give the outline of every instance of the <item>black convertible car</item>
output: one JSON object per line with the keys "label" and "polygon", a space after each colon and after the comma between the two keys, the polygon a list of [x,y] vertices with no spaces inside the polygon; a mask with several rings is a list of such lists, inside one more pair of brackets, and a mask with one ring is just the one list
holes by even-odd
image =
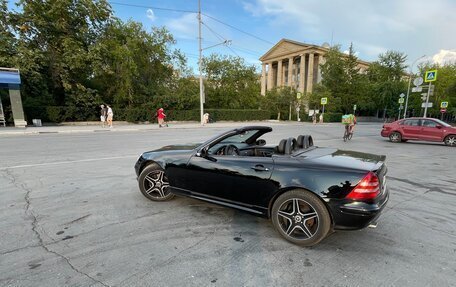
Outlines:
{"label": "black convertible car", "polygon": [[135,168],[141,192],[150,200],[163,201],[171,199],[175,194],[194,198],[242,210],[271,219],[276,230],[286,239],[294,243],[306,246],[315,245],[327,236],[333,229],[360,229],[375,223],[388,200],[389,193],[386,187],[386,173],[385,156],[317,147],[313,145],[312,137],[307,135],[284,139],[276,146],[268,146],[262,136],[273,128],[262,126],[251,126],[230,130],[201,144],[166,146],[157,150],[143,153],[136,162]]}

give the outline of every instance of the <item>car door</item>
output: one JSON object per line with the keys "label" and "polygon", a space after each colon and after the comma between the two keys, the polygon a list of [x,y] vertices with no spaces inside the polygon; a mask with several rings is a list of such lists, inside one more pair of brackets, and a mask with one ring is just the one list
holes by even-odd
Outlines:
{"label": "car door", "polygon": [[443,139],[443,131],[442,126],[437,123],[437,122],[431,119],[424,119],[423,121],[422,119],[421,134],[421,139],[431,141],[442,141]]}
{"label": "car door", "polygon": [[403,139],[419,139],[420,137],[421,132],[420,119],[405,119],[400,126],[401,132]]}
{"label": "car door", "polygon": [[222,155],[211,155],[201,156],[195,155],[190,160],[187,167],[187,187],[194,197],[201,197],[218,202],[231,203],[242,205],[248,208],[264,205],[264,200],[270,196],[277,187],[270,179],[274,165],[271,157],[242,156]]}

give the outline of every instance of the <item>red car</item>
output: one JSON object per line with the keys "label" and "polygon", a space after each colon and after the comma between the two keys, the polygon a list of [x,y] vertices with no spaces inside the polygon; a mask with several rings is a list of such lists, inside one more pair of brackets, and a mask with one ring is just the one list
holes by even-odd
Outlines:
{"label": "red car", "polygon": [[404,142],[408,140],[417,140],[439,142],[443,142],[449,146],[456,146],[456,128],[438,119],[432,118],[407,118],[383,125],[381,136],[389,138],[391,142]]}

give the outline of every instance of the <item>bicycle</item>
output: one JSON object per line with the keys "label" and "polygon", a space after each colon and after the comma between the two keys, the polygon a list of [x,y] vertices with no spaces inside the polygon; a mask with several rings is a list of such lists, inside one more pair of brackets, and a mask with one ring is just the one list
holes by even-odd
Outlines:
{"label": "bicycle", "polygon": [[353,135],[353,133],[350,127],[350,125],[346,124],[345,126],[345,130],[343,138],[344,142],[348,141],[346,140],[351,140],[351,139]]}

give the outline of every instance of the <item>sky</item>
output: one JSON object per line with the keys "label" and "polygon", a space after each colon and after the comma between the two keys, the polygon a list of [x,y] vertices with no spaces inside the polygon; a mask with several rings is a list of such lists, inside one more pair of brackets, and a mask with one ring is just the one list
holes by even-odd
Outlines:
{"label": "sky", "polygon": [[[379,54],[391,50],[402,52],[407,55],[408,66],[421,56],[427,55],[415,63],[414,68],[422,61],[431,61],[440,63],[456,61],[456,0],[297,0],[200,0],[204,24],[202,28],[203,54],[207,56],[213,53],[217,53],[243,57],[247,63],[260,67],[259,58],[269,50],[276,43],[283,38],[321,46],[324,42],[341,45],[342,51],[346,51],[352,42],[359,58],[366,61],[375,61]],[[187,56],[189,64],[196,72],[198,52],[198,23],[196,13],[190,13],[198,10],[198,0],[108,0],[112,7],[115,15],[125,21],[130,19],[141,22],[147,31],[156,26],[164,26],[174,35],[176,42],[175,48],[179,49]],[[209,48],[226,40],[230,40],[231,45],[227,46],[221,45]],[[163,10],[158,8],[191,11],[187,12]],[[135,5],[145,7],[131,7]]]}

